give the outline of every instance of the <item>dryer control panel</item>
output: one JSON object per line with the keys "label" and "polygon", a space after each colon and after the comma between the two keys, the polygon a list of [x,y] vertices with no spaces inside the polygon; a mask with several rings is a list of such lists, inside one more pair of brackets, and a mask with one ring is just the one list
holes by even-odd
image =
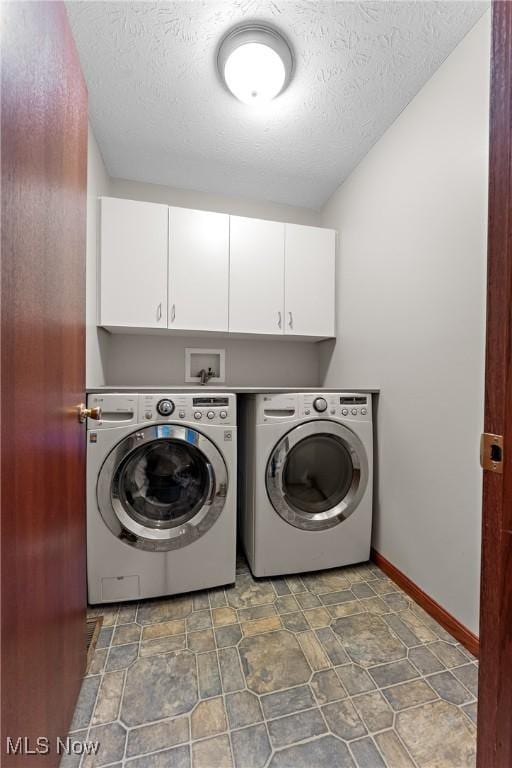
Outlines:
{"label": "dryer control panel", "polygon": [[202,424],[236,425],[236,395],[220,393],[189,393],[185,394],[163,393],[139,394],[139,423],[159,421],[178,423],[183,422]]}
{"label": "dryer control panel", "polygon": [[355,420],[372,422],[372,394],[357,393],[316,391],[305,393],[280,393],[264,395],[254,395],[256,406],[256,424],[272,424],[320,419],[347,422]]}
{"label": "dryer control panel", "polygon": [[302,393],[299,398],[300,402],[299,410],[301,418],[312,418],[317,417],[344,421],[353,419],[365,421],[371,421],[372,416],[371,401],[371,394],[353,393],[345,393],[321,392],[319,393]]}

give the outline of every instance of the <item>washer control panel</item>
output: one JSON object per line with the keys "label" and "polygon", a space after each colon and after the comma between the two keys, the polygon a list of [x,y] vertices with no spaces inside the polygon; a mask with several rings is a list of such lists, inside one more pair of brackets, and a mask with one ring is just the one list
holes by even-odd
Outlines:
{"label": "washer control panel", "polygon": [[234,394],[202,394],[198,393],[182,394],[177,393],[159,394],[150,393],[139,395],[139,422],[147,422],[162,421],[176,423],[185,422],[226,425],[236,425],[236,399]]}
{"label": "washer control panel", "polygon": [[305,393],[299,395],[299,412],[301,417],[312,418],[327,418],[345,420],[371,420],[371,395],[356,393]]}

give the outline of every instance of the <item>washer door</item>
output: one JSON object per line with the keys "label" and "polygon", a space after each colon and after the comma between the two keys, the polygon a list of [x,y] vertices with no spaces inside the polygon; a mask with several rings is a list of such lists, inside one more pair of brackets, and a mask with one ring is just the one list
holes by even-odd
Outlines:
{"label": "washer door", "polygon": [[270,456],[266,472],[266,486],[271,503],[278,514],[289,523],[298,528],[311,531],[318,531],[338,525],[353,513],[362,498],[368,482],[368,462],[365,449],[360,439],[348,428],[335,422],[321,420],[306,423],[294,428],[281,439]]}
{"label": "washer door", "polygon": [[97,488],[98,506],[104,521],[113,533],[128,544],[141,549],[165,551],[183,547],[202,536],[216,521],[225,505],[228,483],[227,469],[221,453],[212,441],[194,429],[171,425],[157,425],[144,428],[126,437],[108,455],[99,473]]}

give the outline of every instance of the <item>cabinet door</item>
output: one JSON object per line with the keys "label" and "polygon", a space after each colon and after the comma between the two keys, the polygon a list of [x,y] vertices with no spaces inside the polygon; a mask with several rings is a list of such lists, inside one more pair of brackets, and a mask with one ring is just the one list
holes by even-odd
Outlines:
{"label": "cabinet door", "polygon": [[168,251],[168,208],[164,205],[113,198],[101,198],[100,253],[100,300],[99,323],[105,326],[123,326],[157,328],[167,326],[167,273]]}
{"label": "cabinet door", "polygon": [[169,225],[169,309],[168,328],[173,329],[201,330],[210,331],[228,331],[229,249],[229,215],[223,214],[171,207]]}
{"label": "cabinet door", "polygon": [[232,216],[230,220],[230,294],[229,331],[236,332],[271,334],[283,334],[284,319],[284,224],[280,223]]}
{"label": "cabinet door", "polygon": [[285,333],[289,335],[307,335],[325,337],[335,336],[335,231],[327,229],[291,224],[287,224],[285,243],[285,310],[286,314]]}

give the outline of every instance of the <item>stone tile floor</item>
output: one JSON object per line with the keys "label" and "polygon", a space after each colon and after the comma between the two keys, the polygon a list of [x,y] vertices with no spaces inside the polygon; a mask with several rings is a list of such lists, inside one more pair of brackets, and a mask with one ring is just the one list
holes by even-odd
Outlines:
{"label": "stone tile floor", "polygon": [[99,754],[63,758],[61,768],[111,765],[128,768],[386,768],[465,768],[474,765],[477,679],[477,661],[372,563],[286,578],[254,580],[244,562],[240,560],[236,585],[172,598],[97,608],[90,613],[104,615],[103,627],[89,674],[84,680],[70,735],[74,740],[100,741]]}

